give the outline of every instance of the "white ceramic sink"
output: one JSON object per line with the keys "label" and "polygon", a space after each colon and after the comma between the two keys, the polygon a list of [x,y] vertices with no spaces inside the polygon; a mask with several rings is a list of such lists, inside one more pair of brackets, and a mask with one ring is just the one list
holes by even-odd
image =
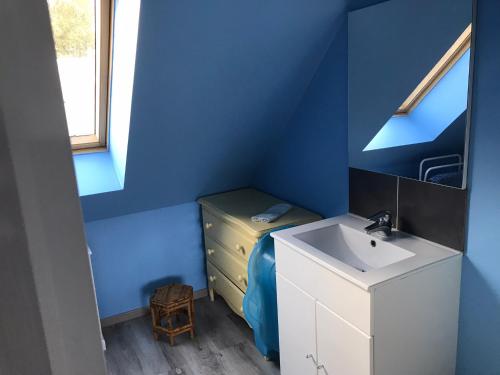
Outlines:
{"label": "white ceramic sink", "polygon": [[384,240],[374,235],[367,235],[363,227],[370,225],[371,221],[350,215],[344,215],[271,233],[276,240],[276,246],[286,245],[288,249],[296,251],[355,284],[367,290],[379,284],[404,275],[448,258],[462,255],[457,251],[402,232],[394,231],[392,236]]}
{"label": "white ceramic sink", "polygon": [[306,243],[320,251],[362,272],[378,269],[416,255],[411,252],[384,241],[379,240],[369,235],[362,233],[342,224],[334,224],[321,228],[303,232],[295,235],[296,238]]}

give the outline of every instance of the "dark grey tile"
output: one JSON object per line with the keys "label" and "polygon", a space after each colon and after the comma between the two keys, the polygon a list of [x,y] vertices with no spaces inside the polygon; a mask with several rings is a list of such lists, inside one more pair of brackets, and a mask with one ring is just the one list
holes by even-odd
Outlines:
{"label": "dark grey tile", "polygon": [[399,187],[399,205],[398,228],[403,231],[458,250],[463,251],[465,240],[465,230],[467,199],[467,191],[463,190],[404,178],[400,178]]}
{"label": "dark grey tile", "polygon": [[349,211],[354,214],[364,217],[368,217],[381,210],[390,210],[396,218],[397,204],[397,177],[353,168],[349,168]]}

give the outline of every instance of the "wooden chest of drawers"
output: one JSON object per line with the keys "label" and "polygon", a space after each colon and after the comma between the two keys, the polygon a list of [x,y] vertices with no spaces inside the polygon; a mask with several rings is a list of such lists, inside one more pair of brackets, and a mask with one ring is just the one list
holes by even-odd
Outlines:
{"label": "wooden chest of drawers", "polygon": [[287,213],[273,223],[255,223],[251,221],[251,217],[264,211],[270,207],[283,201],[256,190],[248,188],[201,198],[198,201],[202,207],[203,224],[209,293],[213,301],[215,293],[223,297],[234,312],[244,318],[242,303],[248,284],[248,261],[254,246],[263,235],[276,228],[288,225],[299,225],[322,219],[319,215],[295,206]]}

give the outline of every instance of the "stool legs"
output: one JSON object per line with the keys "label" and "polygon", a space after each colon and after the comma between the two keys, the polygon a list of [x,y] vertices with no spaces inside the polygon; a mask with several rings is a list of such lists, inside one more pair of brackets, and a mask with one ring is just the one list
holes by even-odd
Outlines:
{"label": "stool legs", "polygon": [[[171,346],[175,346],[175,336],[180,334],[189,332],[192,340],[195,335],[195,318],[194,301],[190,300],[182,305],[175,306],[174,308],[170,309],[153,304],[152,303],[150,308],[153,328],[153,336],[155,340],[159,340],[160,333],[166,334],[169,338],[169,342]],[[182,312],[186,313],[188,320],[186,325],[179,327],[174,325],[174,321],[179,324],[179,314]],[[162,326],[162,322],[166,325],[167,326]]]}
{"label": "stool legs", "polygon": [[195,312],[194,303],[194,299],[192,299],[190,305],[190,318],[191,328],[190,333],[191,339],[193,339],[195,334],[194,332],[195,322]]}
{"label": "stool legs", "polygon": [[[170,331],[173,331],[172,315],[173,314],[169,312],[167,316],[167,325]],[[170,345],[173,346],[175,345],[174,335],[169,334],[168,336],[169,336]]]}
{"label": "stool legs", "polygon": [[160,340],[159,339],[159,335],[156,329],[161,324],[160,321],[159,312],[155,306],[151,306],[151,312],[153,331],[153,336],[156,341]]}
{"label": "stool legs", "polygon": [[190,326],[190,331],[189,329],[191,339],[195,338],[194,337],[194,310],[193,301],[192,301],[188,303],[187,309],[189,322]]}
{"label": "stool legs", "polygon": [[169,335],[169,338],[170,346],[174,346],[175,344],[175,336],[173,335]]}

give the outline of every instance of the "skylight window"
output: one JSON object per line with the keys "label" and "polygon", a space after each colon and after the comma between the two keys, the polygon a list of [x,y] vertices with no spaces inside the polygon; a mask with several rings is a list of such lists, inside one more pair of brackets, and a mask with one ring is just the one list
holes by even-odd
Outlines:
{"label": "skylight window", "polygon": [[68,129],[73,150],[106,147],[108,120],[110,50],[111,14],[112,0],[48,0],[53,34],[57,56],[57,62],[63,97]]}
{"label": "skylight window", "polygon": [[446,53],[426,76],[416,88],[397,110],[395,114],[398,115],[408,115],[423,99],[435,86],[439,81],[456,63],[470,48],[471,44],[471,39],[472,25],[469,25],[467,28]]}
{"label": "skylight window", "polygon": [[459,117],[467,108],[471,35],[471,24],[420,83],[416,88],[367,145],[363,151],[368,151],[415,144],[433,141]]}

